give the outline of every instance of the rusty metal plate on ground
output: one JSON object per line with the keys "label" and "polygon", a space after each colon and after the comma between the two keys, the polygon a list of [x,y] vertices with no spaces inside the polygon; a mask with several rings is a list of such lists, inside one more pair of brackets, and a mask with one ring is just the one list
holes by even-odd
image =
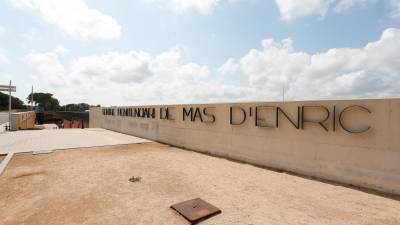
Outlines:
{"label": "rusty metal plate on ground", "polygon": [[221,213],[221,210],[199,198],[179,203],[171,206],[171,207],[193,224],[196,224],[208,218],[218,214]]}

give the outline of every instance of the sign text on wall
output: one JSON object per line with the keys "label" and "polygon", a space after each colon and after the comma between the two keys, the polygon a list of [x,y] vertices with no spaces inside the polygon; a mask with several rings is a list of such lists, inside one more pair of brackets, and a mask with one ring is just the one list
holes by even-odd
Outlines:
{"label": "sign text on wall", "polygon": [[[279,128],[284,120],[292,125],[294,129],[304,129],[307,124],[316,124],[328,133],[330,130],[334,132],[339,127],[350,133],[366,133],[371,127],[365,124],[360,124],[356,126],[345,123],[345,118],[355,111],[367,114],[373,113],[368,108],[358,105],[353,105],[340,109],[336,105],[329,108],[325,106],[298,106],[296,110],[290,114],[287,109],[277,106],[263,105],[246,107],[236,106],[229,106],[229,123],[233,126],[239,126],[244,124],[252,118],[255,127],[264,128]],[[116,107],[114,108],[102,108],[102,114],[106,116],[118,116],[140,118],[156,119],[156,107]],[[215,123],[217,119],[215,112],[218,109],[215,107],[182,107],[181,115],[182,121],[206,123]],[[159,119],[173,121],[180,117],[176,116],[178,107],[159,107]],[[317,111],[319,115],[318,119],[308,117],[308,113]],[[271,120],[267,121],[268,117]],[[289,116],[294,114],[296,116]]]}

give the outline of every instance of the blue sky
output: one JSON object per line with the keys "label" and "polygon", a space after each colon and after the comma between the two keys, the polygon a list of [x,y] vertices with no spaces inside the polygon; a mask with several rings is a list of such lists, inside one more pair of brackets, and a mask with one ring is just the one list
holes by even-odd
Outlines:
{"label": "blue sky", "polygon": [[286,89],[287,99],[356,98],[399,97],[400,68],[400,0],[307,0],[303,1],[285,0],[145,0],[128,1],[84,0],[61,1],[43,0],[1,0],[0,7],[0,83],[7,83],[11,78],[18,88],[17,96],[24,99],[28,94],[32,84],[37,91],[52,92],[63,104],[84,101],[92,104],[113,105],[167,103],[209,102],[222,101],[274,100],[281,99],[282,88]]}

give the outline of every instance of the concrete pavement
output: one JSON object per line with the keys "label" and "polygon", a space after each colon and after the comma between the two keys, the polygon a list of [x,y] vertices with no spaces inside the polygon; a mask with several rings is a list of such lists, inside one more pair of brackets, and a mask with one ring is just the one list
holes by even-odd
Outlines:
{"label": "concrete pavement", "polygon": [[77,148],[103,146],[141,143],[150,142],[152,141],[103,129],[96,129],[68,129],[46,130],[37,130],[23,131],[0,133],[0,154],[40,151],[49,151],[53,150]]}

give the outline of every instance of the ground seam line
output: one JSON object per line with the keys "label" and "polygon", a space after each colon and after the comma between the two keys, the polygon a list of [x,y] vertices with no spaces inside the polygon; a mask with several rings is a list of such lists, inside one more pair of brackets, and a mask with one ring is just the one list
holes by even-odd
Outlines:
{"label": "ground seam line", "polygon": [[0,177],[1,175],[6,168],[8,164],[11,160],[12,156],[13,158],[14,153],[8,153],[7,155],[0,164]]}

